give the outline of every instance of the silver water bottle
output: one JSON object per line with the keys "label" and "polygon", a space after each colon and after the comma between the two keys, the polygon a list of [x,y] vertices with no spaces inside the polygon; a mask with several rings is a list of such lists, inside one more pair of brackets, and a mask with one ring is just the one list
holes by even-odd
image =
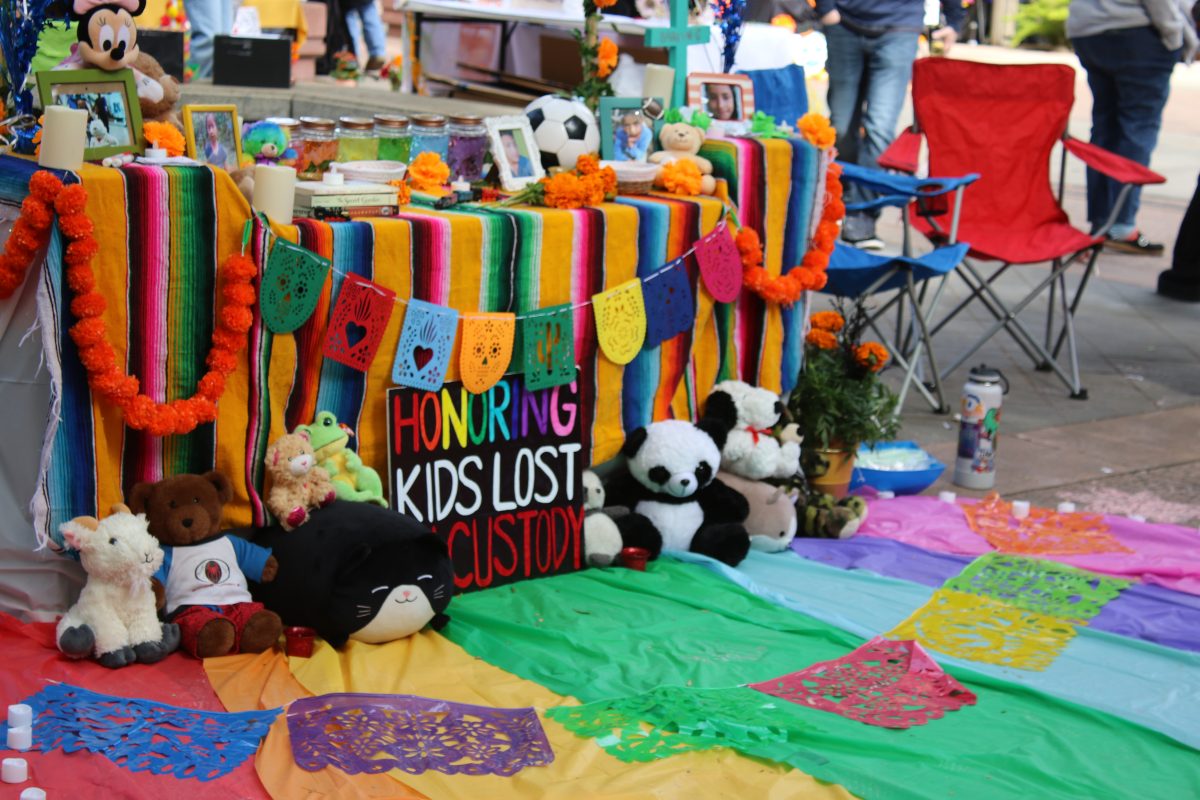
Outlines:
{"label": "silver water bottle", "polygon": [[970,370],[961,398],[961,421],[958,447],[953,480],[956,485],[971,489],[991,489],[995,482],[995,457],[1003,396],[1009,390],[1007,381],[999,370],[981,365]]}

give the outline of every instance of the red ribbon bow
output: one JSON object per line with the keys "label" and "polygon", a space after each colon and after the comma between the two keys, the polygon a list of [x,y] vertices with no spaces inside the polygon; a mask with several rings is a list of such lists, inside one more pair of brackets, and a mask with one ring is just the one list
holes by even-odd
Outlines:
{"label": "red ribbon bow", "polygon": [[770,437],[772,436],[772,430],[768,428],[758,428],[748,427],[746,430],[752,435],[754,444],[757,445],[759,441],[760,435]]}

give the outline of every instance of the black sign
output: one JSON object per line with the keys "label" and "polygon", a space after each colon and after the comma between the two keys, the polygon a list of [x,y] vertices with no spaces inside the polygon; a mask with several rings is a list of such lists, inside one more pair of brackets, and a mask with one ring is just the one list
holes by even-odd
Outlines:
{"label": "black sign", "polygon": [[482,395],[472,395],[459,383],[448,383],[435,392],[400,387],[388,390],[389,479],[391,508],[431,526],[448,544],[454,565],[456,589],[466,591],[579,569],[583,560],[582,470],[586,467],[578,383],[527,392],[520,374],[506,377]]}

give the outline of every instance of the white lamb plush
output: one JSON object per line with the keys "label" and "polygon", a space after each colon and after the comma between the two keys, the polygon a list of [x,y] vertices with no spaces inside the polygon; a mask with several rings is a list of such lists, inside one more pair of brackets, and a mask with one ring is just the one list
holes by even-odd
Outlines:
{"label": "white lamb plush", "polygon": [[768,390],[752,386],[741,381],[730,380],[718,383],[709,396],[708,403],[732,402],[737,414],[737,425],[728,435],[721,453],[721,469],[751,480],[762,480],[772,478],[784,479],[795,475],[800,469],[800,444],[794,441],[780,442],[771,431],[781,418],[784,408],[779,396]]}
{"label": "white lamb plush", "polygon": [[160,623],[150,579],[162,563],[164,554],[157,540],[149,534],[147,518],[143,514],[133,515],[125,505],[117,504],[110,516],[101,521],[91,517],[79,517],[60,526],[65,542],[78,551],[88,579],[77,601],[57,624],[56,639],[59,649],[69,657],[80,658],[93,654],[102,665],[113,669],[135,662],[151,663],[162,659],[179,645],[178,625]]}

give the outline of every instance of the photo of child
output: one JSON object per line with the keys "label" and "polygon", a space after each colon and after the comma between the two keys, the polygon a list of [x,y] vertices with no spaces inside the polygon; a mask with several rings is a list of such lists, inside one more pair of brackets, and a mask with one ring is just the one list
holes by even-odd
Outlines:
{"label": "photo of child", "polygon": [[707,83],[703,84],[704,99],[708,113],[716,120],[723,121],[742,120],[743,118],[740,87],[728,84]]}
{"label": "photo of child", "polygon": [[627,110],[616,111],[613,115],[614,145],[614,161],[633,161],[646,162],[653,138],[652,127],[639,109]]}
{"label": "photo of child", "polygon": [[232,113],[225,111],[209,111],[193,113],[193,127],[196,144],[196,158],[205,163],[230,171],[238,169],[237,146],[234,117]]}
{"label": "photo of child", "polygon": [[534,176],[532,165],[528,157],[528,149],[522,133],[519,129],[501,131],[500,136],[505,158],[508,163],[511,174],[514,178],[525,178]]}

